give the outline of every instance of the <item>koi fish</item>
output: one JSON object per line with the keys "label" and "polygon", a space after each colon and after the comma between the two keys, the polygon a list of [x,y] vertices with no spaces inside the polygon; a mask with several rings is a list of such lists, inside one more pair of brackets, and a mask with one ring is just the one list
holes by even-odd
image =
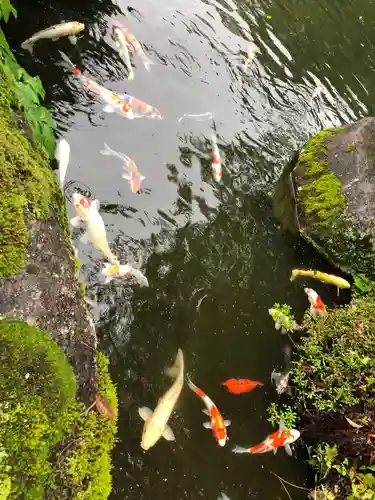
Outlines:
{"label": "koi fish", "polygon": [[216,182],[220,182],[222,178],[222,163],[221,161],[219,149],[217,143],[216,135],[212,133],[211,143],[212,141],[212,154],[211,152],[212,162],[211,166],[212,170],[212,175],[214,179]]}
{"label": "koi fish", "polygon": [[60,64],[73,72],[81,82],[84,89],[99,98],[100,101],[104,104],[103,111],[107,113],[117,113],[129,119],[134,118],[127,103],[120,95],[107,89],[88,77],[84,76],[79,69],[63,52],[59,51],[64,61]]}
{"label": "koi fish", "polygon": [[306,270],[294,269],[291,276],[290,281],[294,281],[298,276],[313,278],[328,284],[331,284],[339,288],[347,289],[351,287],[350,283],[346,280],[340,277],[333,275],[314,270]]}
{"label": "koi fish", "polygon": [[75,35],[84,30],[85,26],[83,23],[73,21],[71,22],[63,23],[49,27],[36,33],[22,43],[21,46],[24,50],[29,50],[32,55],[33,51],[33,47],[36,42],[42,39],[51,39],[53,42],[64,36],[68,36],[71,43],[74,45],[77,43],[77,39]]}
{"label": "koi fish", "polygon": [[296,441],[300,436],[300,432],[295,429],[288,430],[285,426],[282,420],[279,425],[279,429],[275,432],[267,437],[264,441],[257,445],[249,448],[235,446],[232,451],[239,454],[247,453],[252,454],[262,454],[271,451],[276,454],[278,448],[283,447],[288,455],[292,456],[292,451],[290,445]]}
{"label": "koi fish", "polygon": [[99,213],[100,204],[98,200],[91,201],[84,196],[74,191],[72,198],[73,204],[77,215],[69,221],[73,227],[78,227],[83,223],[87,224],[87,230],[80,240],[84,243],[91,241],[97,250],[101,252],[108,260],[112,264],[119,265],[118,259],[111,251],[108,244],[105,227],[103,220]]}
{"label": "koi fish", "polygon": [[312,289],[310,288],[305,288],[304,290],[307,295],[309,301],[311,305],[311,311],[313,315],[313,316],[326,317],[327,315],[327,311],[325,306],[318,294]]}
{"label": "koi fish", "polygon": [[127,44],[132,48],[140,59],[141,59],[144,66],[147,71],[150,71],[150,66],[155,63],[149,59],[145,53],[141,45],[135,36],[125,27],[116,21],[111,24],[115,27],[122,30],[124,36]]}
{"label": "koi fish", "polygon": [[70,153],[70,146],[66,139],[62,138],[57,141],[55,152],[55,158],[58,163],[59,167],[58,171],[59,173],[59,177],[61,186],[63,186],[67,169],[69,163]]}
{"label": "koi fish", "polygon": [[154,446],[161,436],[170,442],[175,440],[174,433],[167,423],[174,408],[180,394],[184,383],[184,361],[182,349],[178,349],[177,355],[174,366],[165,372],[167,375],[175,378],[174,383],[159,401],[157,406],[153,413],[148,407],[142,407],[138,409],[139,414],[145,422],[142,435],[141,445],[142,449],[147,450]]}
{"label": "koi fish", "polygon": [[284,373],[280,372],[275,372],[275,370],[273,370],[271,376],[271,381],[275,384],[276,388],[276,392],[280,395],[286,392],[290,395],[291,395],[291,389],[289,385],[289,383],[290,371]]}
{"label": "koi fish", "polygon": [[221,492],[220,495],[219,495],[217,500],[230,500],[228,496],[223,492]]}
{"label": "koi fish", "polygon": [[122,175],[123,178],[129,181],[130,188],[133,193],[139,193],[141,188],[141,184],[145,177],[139,171],[134,161],[130,159],[127,155],[123,154],[111,149],[105,142],[104,144],[104,149],[100,151],[101,154],[109,156],[111,155],[117,157],[123,161],[123,167],[125,171]]}
{"label": "koi fish", "polygon": [[128,80],[134,80],[134,74],[132,66],[128,49],[128,45],[126,39],[123,29],[114,23],[112,26],[112,31],[111,36],[114,41],[119,54],[126,66],[128,73]]}
{"label": "koi fish", "polygon": [[140,100],[125,93],[119,93],[118,96],[126,103],[129,108],[129,114],[128,118],[140,118],[144,117],[152,119],[162,119],[163,117],[158,109]]}
{"label": "koi fish", "polygon": [[212,433],[217,443],[222,447],[225,445],[228,439],[226,427],[230,425],[230,420],[224,420],[221,414],[216,406],[212,400],[200,389],[192,382],[187,375],[187,381],[188,385],[192,391],[196,393],[203,401],[206,407],[206,409],[202,411],[210,417],[210,422],[204,422],[203,426],[208,429],[212,429]]}
{"label": "koi fish", "polygon": [[101,273],[106,277],[104,283],[107,284],[115,278],[120,277],[134,278],[140,286],[150,286],[147,279],[140,270],[132,268],[130,265],[112,265],[109,263],[105,263]]}
{"label": "koi fish", "polygon": [[252,391],[255,387],[264,385],[262,382],[245,379],[238,379],[232,378],[227,380],[222,384],[233,394],[237,395]]}

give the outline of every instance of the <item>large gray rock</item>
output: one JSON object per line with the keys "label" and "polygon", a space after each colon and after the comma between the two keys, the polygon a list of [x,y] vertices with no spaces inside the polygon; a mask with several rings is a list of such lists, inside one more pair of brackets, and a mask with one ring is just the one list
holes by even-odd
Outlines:
{"label": "large gray rock", "polygon": [[275,191],[274,204],[276,213],[285,226],[294,232],[298,232],[334,265],[343,271],[353,274],[363,273],[374,280],[375,276],[375,118],[366,118],[344,128],[340,127],[319,132],[306,143],[301,151],[284,170]]}

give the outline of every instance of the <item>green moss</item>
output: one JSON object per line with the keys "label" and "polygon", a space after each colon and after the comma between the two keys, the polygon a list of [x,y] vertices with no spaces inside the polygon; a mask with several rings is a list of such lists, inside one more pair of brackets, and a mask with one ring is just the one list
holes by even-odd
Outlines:
{"label": "green moss", "polygon": [[10,480],[11,494],[10,498],[43,499],[45,488],[53,482],[53,474],[49,460],[52,447],[57,444],[71,427],[71,407],[75,405],[76,383],[73,371],[59,347],[49,338],[48,334],[23,322],[1,320],[0,325],[0,425],[0,481],[5,482]]}
{"label": "green moss", "polygon": [[326,140],[341,131],[343,127],[338,127],[322,131],[308,141],[299,156],[298,165],[303,167],[303,177],[300,188],[297,193],[298,199],[306,215],[310,217],[314,224],[319,227],[330,227],[344,214],[346,206],[345,199],[342,193],[342,186],[339,180],[328,168]]}
{"label": "green moss", "polygon": [[55,174],[51,170],[47,155],[29,143],[15,124],[11,107],[15,105],[15,97],[9,86],[7,78],[2,72],[0,87],[0,276],[12,276],[24,265],[28,242],[27,224],[34,219],[49,219],[53,206],[58,213],[65,235],[69,235],[68,224],[63,196],[57,182]]}
{"label": "green moss", "polygon": [[[84,412],[80,415],[73,439],[75,445],[65,458],[63,468],[60,472],[60,478],[64,485],[71,493],[71,498],[78,500],[105,500],[109,496],[111,489],[111,468],[110,455],[115,442],[117,427],[116,421],[110,420],[101,414],[91,410],[88,414]],[[103,397],[117,410],[117,398],[115,386],[112,382],[108,372],[108,359],[102,354],[98,352],[98,392]]]}
{"label": "green moss", "polygon": [[320,132],[311,138],[305,145],[299,156],[298,163],[307,165],[306,175],[310,177],[321,173],[328,168],[326,139],[335,135],[344,129],[342,127],[334,127],[336,128],[327,129]]}

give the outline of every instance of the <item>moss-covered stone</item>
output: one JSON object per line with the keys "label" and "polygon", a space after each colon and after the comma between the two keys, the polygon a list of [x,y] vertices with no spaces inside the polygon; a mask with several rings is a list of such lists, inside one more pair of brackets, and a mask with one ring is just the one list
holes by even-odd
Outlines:
{"label": "moss-covered stone", "polygon": [[321,131],[306,142],[293,164],[286,166],[276,187],[274,199],[275,212],[285,227],[300,234],[334,265],[349,274],[364,273],[374,280],[375,276],[375,233],[373,229],[375,222],[375,118],[367,118],[346,127],[338,127]]}
{"label": "moss-covered stone", "polygon": [[0,324],[0,460],[0,481],[10,480],[11,498],[38,499],[44,498],[44,491],[53,481],[53,473],[49,459],[53,448],[72,427],[71,410],[75,405],[76,383],[73,371],[62,352],[46,333],[23,322],[2,320]]}
{"label": "moss-covered stone", "polygon": [[54,173],[51,169],[48,157],[41,149],[39,150],[26,139],[15,123],[15,116],[12,109],[16,104],[16,99],[11,88],[7,77],[4,73],[0,73],[0,276],[12,276],[24,265],[29,240],[28,235],[28,225],[32,220],[50,218],[53,208],[59,213],[61,224],[67,236],[69,232],[63,197]]}

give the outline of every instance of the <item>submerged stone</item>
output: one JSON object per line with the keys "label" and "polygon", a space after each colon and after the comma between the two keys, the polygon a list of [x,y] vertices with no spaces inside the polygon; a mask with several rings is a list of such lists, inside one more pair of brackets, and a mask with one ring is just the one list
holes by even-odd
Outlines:
{"label": "submerged stone", "polygon": [[276,213],[286,228],[299,234],[311,244],[334,265],[344,272],[355,274],[363,273],[375,279],[375,118],[365,118],[351,125],[324,130],[309,139],[297,156],[284,170],[277,185],[274,197],[274,205]]}

